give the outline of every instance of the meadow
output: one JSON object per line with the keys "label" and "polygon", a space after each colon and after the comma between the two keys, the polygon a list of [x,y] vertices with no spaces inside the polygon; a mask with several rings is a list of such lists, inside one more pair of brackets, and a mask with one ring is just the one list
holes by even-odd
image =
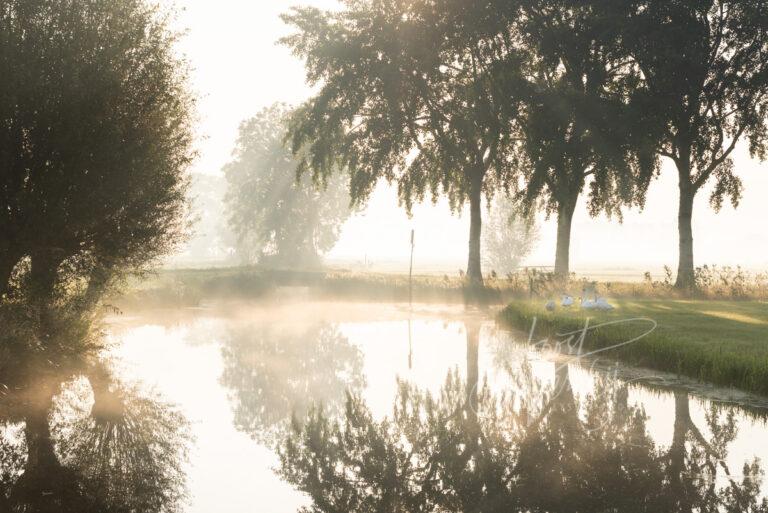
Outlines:
{"label": "meadow", "polygon": [[612,323],[589,330],[584,338],[583,347],[589,350],[605,348],[631,340],[648,331],[651,326],[649,322],[620,322],[628,319],[645,318],[656,322],[655,329],[635,342],[601,353],[601,357],[616,359],[629,364],[667,371],[717,385],[734,387],[768,396],[768,303],[761,301],[658,299],[614,299],[615,310],[604,312],[558,307],[552,312],[546,310],[544,303],[538,300],[519,300],[511,302],[499,315],[500,322],[508,326],[528,332],[536,321],[533,340],[545,338],[583,329],[588,321],[592,327],[607,323]]}

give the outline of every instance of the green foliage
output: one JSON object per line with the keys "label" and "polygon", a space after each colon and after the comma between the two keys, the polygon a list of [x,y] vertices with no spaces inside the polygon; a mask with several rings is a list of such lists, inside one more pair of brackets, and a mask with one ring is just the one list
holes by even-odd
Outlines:
{"label": "green foliage", "polygon": [[287,118],[290,112],[285,106],[277,104],[263,110],[254,117],[242,123],[233,160],[223,168],[227,182],[226,202],[229,212],[229,223],[237,238],[237,250],[242,261],[249,263],[266,262],[283,267],[307,265],[312,266],[319,264],[319,256],[333,247],[338,238],[340,227],[350,214],[349,197],[343,180],[340,176],[318,177],[315,183],[307,176],[295,176],[297,161],[283,143]]}
{"label": "green foliage", "polygon": [[763,57],[768,47],[768,35],[765,30],[768,12],[762,2],[721,0],[703,3],[678,0],[674,1],[638,1],[630,18],[623,26],[626,44],[644,78],[638,100],[659,125],[657,152],[673,160],[692,187],[697,190],[713,175],[716,183],[711,200],[717,209],[727,197],[736,205],[741,194],[741,180],[733,174],[731,154],[738,140],[744,136],[753,156],[764,158],[766,150],[766,116],[768,105],[768,64]]}
{"label": "green foliage", "polygon": [[517,80],[517,56],[511,40],[490,36],[478,42],[485,29],[463,4],[450,1],[425,2],[368,0],[347,2],[341,11],[325,12],[309,8],[295,9],[283,18],[298,31],[283,40],[306,64],[308,82],[321,87],[318,93],[297,110],[291,121],[289,135],[294,153],[303,154],[298,173],[311,172],[317,179],[341,170],[349,173],[351,198],[358,203],[366,199],[380,179],[397,184],[400,203],[410,212],[414,202],[445,195],[454,211],[469,201],[471,222],[467,276],[474,285],[482,283],[480,248],[482,194],[491,195],[496,189],[510,181],[515,172],[514,149],[520,144],[512,129],[517,103],[512,84]]}
{"label": "green foliage", "polygon": [[187,91],[187,68],[175,49],[177,35],[169,29],[169,14],[144,0],[25,0],[4,2],[0,11],[0,34],[3,40],[0,73],[4,78],[0,87],[0,262],[0,293],[5,293],[10,285],[21,286],[22,279],[9,284],[10,272],[26,260],[31,263],[25,267],[35,293],[72,292],[72,281],[82,280],[91,287],[87,295],[94,296],[123,271],[142,269],[178,243],[185,229],[185,172],[192,158],[192,99]]}
{"label": "green foliage", "polygon": [[680,256],[676,285],[682,289],[692,289],[695,282],[691,220],[695,196],[706,183],[714,181],[709,203],[718,211],[726,199],[737,207],[742,191],[742,181],[735,173],[732,154],[740,140],[745,140],[753,157],[765,159],[768,140],[768,64],[764,56],[768,50],[768,8],[760,1],[717,0],[708,2],[681,0],[644,0],[626,3],[626,15],[617,26],[617,34],[631,57],[633,72],[641,81],[632,101],[652,138],[657,155],[669,158],[678,170],[680,204],[679,208]]}
{"label": "green foliage", "polygon": [[[570,310],[560,308],[554,313],[546,312],[542,300],[535,303],[520,301],[512,302],[499,316],[502,321],[515,328],[528,331],[536,320],[535,341],[560,333],[582,330],[588,317],[592,326],[606,322],[639,317],[650,318],[658,323],[658,327],[650,334],[636,342],[612,351],[604,357],[619,359],[628,363],[680,374],[717,385],[730,386],[761,394],[768,393],[768,350],[764,343],[765,327],[768,323],[764,305],[759,302],[696,301],[672,300],[627,300],[612,300],[618,306],[614,312],[584,312],[575,307]],[[633,339],[648,330],[645,324],[620,323],[591,330],[585,339],[585,348],[598,349]]]}
{"label": "green foliage", "polygon": [[[348,2],[341,12],[324,12],[309,8],[294,10],[283,18],[298,29],[297,33],[282,40],[299,56],[305,59],[309,84],[321,84],[321,90],[293,115],[289,136],[295,153],[307,148],[300,170],[323,176],[333,172],[337,164],[350,173],[353,200],[364,200],[380,178],[397,182],[401,201],[408,209],[429,192],[434,198],[441,192],[447,194],[454,208],[459,208],[468,197],[471,177],[478,172],[481,177],[488,171],[502,182],[512,170],[506,158],[515,142],[509,130],[508,111],[514,98],[501,95],[494,81],[494,75],[501,72],[489,49],[480,49],[461,29],[471,29],[450,2],[429,3],[404,1],[396,2]],[[510,48],[498,48],[501,53],[510,53]],[[494,190],[490,183],[482,187]]]}
{"label": "green foliage", "polygon": [[517,2],[504,2],[502,12],[509,18],[510,30],[522,40],[526,54],[525,69],[527,86],[526,107],[519,124],[525,148],[524,178],[518,198],[527,210],[542,206],[547,213],[568,216],[585,186],[589,185],[589,212],[593,215],[603,212],[620,216],[622,205],[642,205],[649,180],[654,173],[654,160],[642,133],[628,100],[638,81],[627,69],[625,49],[608,29],[618,22],[616,1],[575,2],[568,0],[525,0]]}

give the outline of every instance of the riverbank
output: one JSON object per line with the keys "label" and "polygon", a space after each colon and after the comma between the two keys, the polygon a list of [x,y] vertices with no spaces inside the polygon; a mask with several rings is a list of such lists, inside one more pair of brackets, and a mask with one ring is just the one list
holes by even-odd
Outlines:
{"label": "riverbank", "polygon": [[[768,303],[757,301],[706,301],[643,299],[619,299],[612,301],[616,309],[608,312],[587,311],[559,307],[553,312],[548,312],[541,300],[517,300],[510,303],[499,315],[499,320],[509,327],[527,332],[535,343],[547,340],[549,344],[572,345],[578,343],[583,332],[583,348],[589,351],[599,351],[600,358],[615,359],[630,364],[671,372],[721,386],[729,386],[768,396]],[[572,336],[557,336],[572,332]]]}
{"label": "riverbank", "polygon": [[[220,268],[161,270],[145,279],[129,282],[107,302],[122,308],[197,306],[203,301],[268,299],[276,294],[297,294],[308,300],[350,300],[376,302],[408,302],[411,297],[414,302],[437,303],[461,303],[478,299],[476,290],[468,291],[463,274],[414,274],[411,288],[408,274],[399,273],[355,271],[337,268],[310,270],[284,270],[253,266]],[[708,268],[707,273],[699,272],[702,285],[693,295],[675,289],[669,276],[659,282],[649,278],[642,281],[594,281],[588,276],[573,276],[566,290],[549,273],[531,268],[503,276],[491,272],[486,278],[481,300],[491,304],[505,304],[515,300],[556,297],[565,291],[578,298],[585,288],[593,288],[600,296],[627,299],[683,299],[730,300],[744,302],[768,299],[768,279],[762,275],[747,275],[729,268]]]}
{"label": "riverbank", "polygon": [[[127,283],[122,290],[108,301],[121,308],[142,308],[198,306],[203,302],[223,300],[261,300],[288,295],[306,300],[339,300],[381,302],[408,302],[411,297],[414,302],[431,303],[462,303],[468,300],[468,290],[462,277],[443,275],[414,275],[411,288],[407,274],[359,272],[340,270],[323,270],[311,271],[266,269],[255,267],[232,267],[227,268],[167,270],[160,271],[144,280]],[[500,281],[488,283],[482,294],[487,302],[501,304],[522,296],[523,292],[518,282]]]}

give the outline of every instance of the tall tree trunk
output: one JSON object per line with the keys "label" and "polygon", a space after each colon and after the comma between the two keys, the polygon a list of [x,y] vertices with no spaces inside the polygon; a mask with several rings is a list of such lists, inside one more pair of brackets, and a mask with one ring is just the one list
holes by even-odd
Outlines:
{"label": "tall tree trunk", "polygon": [[47,404],[39,405],[35,405],[31,410],[25,420],[25,435],[28,454],[27,459],[26,472],[32,474],[40,470],[44,470],[57,467],[59,463],[54,451],[51,436],[48,419],[48,415],[50,408],[50,403],[48,400]]}
{"label": "tall tree trunk", "polygon": [[679,258],[676,285],[677,288],[691,291],[695,284],[694,272],[693,249],[692,218],[692,214],[695,191],[691,183],[688,171],[680,171],[679,194],[678,228],[679,234]]}
{"label": "tall tree trunk", "polygon": [[53,391],[45,390],[45,397],[35,401],[25,419],[25,435],[27,450],[27,458],[23,472],[13,486],[9,502],[13,511],[34,511],[42,513],[53,513],[67,509],[62,505],[64,493],[75,493],[73,483],[64,481],[65,470],[55,453],[48,420]]}
{"label": "tall tree trunk", "polygon": [[570,246],[572,222],[578,196],[561,202],[558,207],[557,225],[558,223],[555,265],[555,276],[563,283],[567,282],[570,272]]}
{"label": "tall tree trunk", "polygon": [[[465,447],[461,457],[461,468],[469,467],[473,459],[482,461],[483,457],[482,435],[478,419],[479,355],[479,338],[481,326],[479,320],[465,320],[466,340],[466,399],[464,407],[465,422],[463,428],[466,439]],[[463,496],[460,509],[468,513],[477,513],[481,511],[479,504],[483,496],[483,482],[470,472],[464,483],[466,492]]]}
{"label": "tall tree trunk", "polygon": [[470,285],[479,287],[483,287],[483,281],[481,263],[481,241],[482,219],[481,206],[483,177],[481,173],[474,173],[471,177],[469,198],[470,204],[470,225],[469,250],[467,272],[467,278]]}

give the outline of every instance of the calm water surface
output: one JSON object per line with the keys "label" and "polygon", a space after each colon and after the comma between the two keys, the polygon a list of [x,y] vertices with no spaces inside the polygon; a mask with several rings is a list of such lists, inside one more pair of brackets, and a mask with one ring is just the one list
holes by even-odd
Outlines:
{"label": "calm water surface", "polygon": [[[179,443],[189,448],[187,459],[179,462],[178,477],[185,478],[190,497],[183,510],[194,512],[290,512],[315,505],[319,511],[490,511],[763,511],[763,463],[768,455],[768,427],[760,404],[748,407],[710,399],[714,395],[663,384],[667,378],[648,371],[613,369],[606,359],[600,363],[538,351],[526,344],[526,336],[505,331],[494,324],[492,312],[468,311],[458,306],[408,306],[379,304],[289,303],[127,313],[108,319],[107,331],[114,348],[113,368],[122,381],[189,421],[189,432]],[[144,406],[146,428],[162,423],[163,411]],[[54,401],[78,405],[77,381]],[[59,406],[59,418],[77,417],[77,407]]]}

